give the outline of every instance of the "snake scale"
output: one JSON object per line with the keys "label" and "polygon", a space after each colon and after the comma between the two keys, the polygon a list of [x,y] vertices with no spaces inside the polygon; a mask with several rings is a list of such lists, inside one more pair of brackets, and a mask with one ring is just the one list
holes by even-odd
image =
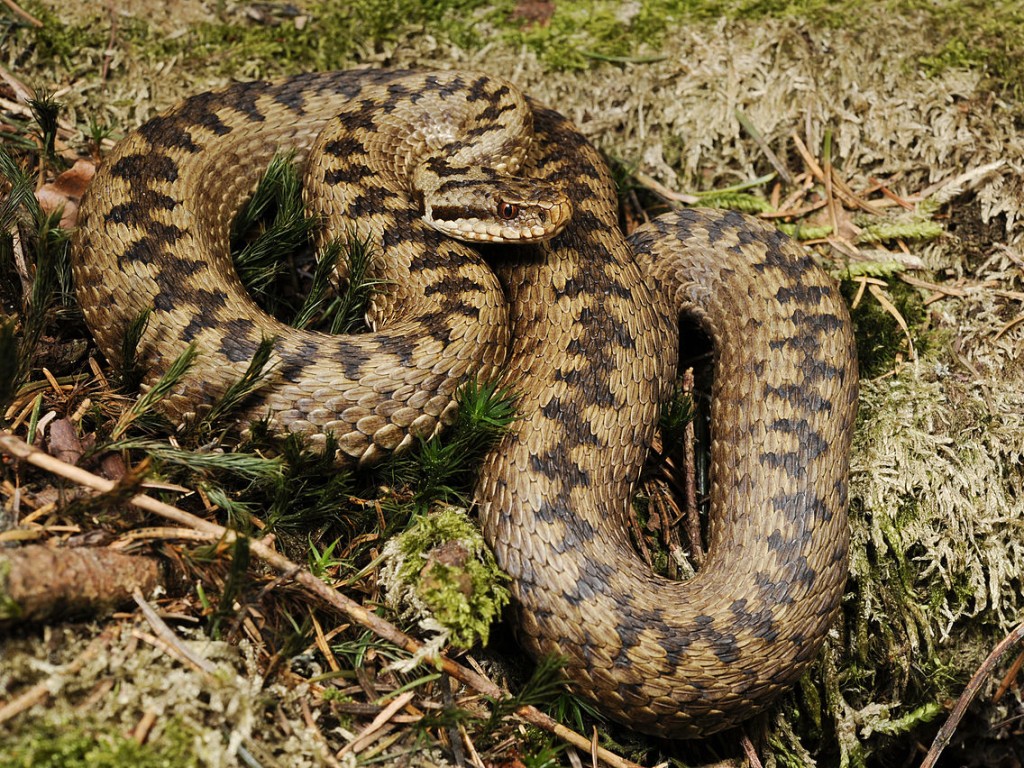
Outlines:
{"label": "snake scale", "polygon": [[[519,391],[519,419],[483,463],[475,496],[484,533],[513,584],[518,636],[531,654],[559,654],[569,685],[612,717],[641,731],[684,739],[706,735],[749,718],[794,683],[814,657],[835,615],[846,576],[848,458],[857,394],[857,374],[848,314],[833,282],[786,237],[737,212],[681,211],[658,217],[626,239],[618,229],[615,190],[600,155],[561,114],[534,103],[499,78],[453,72],[352,71],[295,76],[278,82],[240,84],[190,98],[130,134],[109,156],[82,203],[72,262],[79,299],[99,347],[116,364],[125,327],[143,310],[153,310],[139,349],[151,384],[191,342],[200,350],[196,366],[163,406],[174,419],[191,420],[242,373],[262,336],[276,338],[273,377],[247,415],[322,444],[328,432],[338,437],[338,463],[369,462],[433,433],[452,418],[455,390],[468,375],[501,379]],[[245,293],[227,254],[230,223],[270,160],[283,149],[306,161],[310,206],[335,226],[355,226],[391,257],[382,274],[396,287],[373,299],[370,333],[339,337],[291,329],[265,316]],[[626,521],[630,500],[677,363],[680,313],[694,317],[715,344],[709,556],[696,577],[680,583],[652,574],[630,546]],[[512,240],[487,257],[493,269],[452,233],[469,240]]]}

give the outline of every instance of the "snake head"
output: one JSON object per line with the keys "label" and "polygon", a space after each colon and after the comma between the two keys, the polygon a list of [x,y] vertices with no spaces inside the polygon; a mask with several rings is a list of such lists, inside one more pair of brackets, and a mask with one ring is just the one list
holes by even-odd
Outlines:
{"label": "snake head", "polygon": [[501,178],[449,179],[423,196],[423,220],[438,231],[460,240],[480,242],[536,243],[552,238],[564,229],[572,214],[572,206],[566,194],[557,186],[542,181]]}

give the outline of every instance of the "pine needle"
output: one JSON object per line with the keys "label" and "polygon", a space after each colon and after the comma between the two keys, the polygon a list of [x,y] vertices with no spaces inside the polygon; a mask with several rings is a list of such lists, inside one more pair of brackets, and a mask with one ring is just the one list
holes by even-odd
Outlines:
{"label": "pine needle", "polygon": [[202,473],[221,472],[250,481],[263,481],[278,482],[283,479],[283,461],[279,458],[268,458],[256,454],[240,452],[227,453],[189,450],[178,448],[164,442],[142,438],[133,438],[116,441],[105,446],[109,450],[140,450],[160,461],[185,467],[192,471]]}

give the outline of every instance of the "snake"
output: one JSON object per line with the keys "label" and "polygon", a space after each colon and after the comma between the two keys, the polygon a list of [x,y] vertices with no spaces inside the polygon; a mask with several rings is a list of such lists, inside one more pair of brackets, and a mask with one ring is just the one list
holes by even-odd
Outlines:
{"label": "snake", "polygon": [[[271,428],[335,450],[338,465],[364,465],[409,448],[453,422],[459,387],[472,376],[513,387],[518,417],[481,463],[473,497],[483,533],[512,586],[514,623],[520,644],[535,657],[558,656],[568,688],[631,729],[670,738],[697,738],[740,724],[791,688],[815,658],[838,612],[846,578],[849,547],[847,481],[858,384],[850,316],[834,281],[803,248],[761,221],[736,211],[673,210],[639,226],[628,238],[619,227],[616,188],[602,156],[568,119],[497,76],[461,71],[350,70],[231,85],[186,99],[132,132],[109,153],[82,201],[73,245],[72,272],[86,322],[102,353],[115,365],[123,362],[122,340],[136,317],[149,313],[136,353],[149,388],[190,345],[198,351],[192,368],[160,403],[166,415],[184,425],[199,417],[242,375],[262,338],[274,340],[268,379],[238,420],[265,419]],[[286,151],[305,166],[305,203],[330,227],[348,227],[380,249],[385,290],[374,293],[365,334],[332,335],[292,328],[271,318],[253,302],[234,271],[229,250],[230,224],[273,157]],[[698,325],[713,342],[708,553],[695,577],[676,582],[653,573],[631,544],[627,519],[643,465],[679,364],[681,319]]]}

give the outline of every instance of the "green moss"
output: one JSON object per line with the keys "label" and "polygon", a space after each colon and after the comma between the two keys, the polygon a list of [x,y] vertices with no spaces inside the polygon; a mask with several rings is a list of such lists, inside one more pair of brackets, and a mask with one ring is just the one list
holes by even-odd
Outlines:
{"label": "green moss", "polygon": [[508,579],[497,566],[480,533],[461,510],[448,508],[418,519],[388,546],[394,563],[388,576],[389,592],[408,598],[418,611],[434,618],[448,633],[449,643],[466,649],[479,642],[486,644],[491,624],[509,602],[510,594],[504,583]]}
{"label": "green moss", "polygon": [[31,36],[34,55],[41,61],[58,62],[65,68],[73,66],[75,54],[84,47],[94,47],[101,48],[106,45],[109,37],[109,28],[102,21],[104,10],[100,4],[96,6],[94,19],[89,23],[74,25],[63,22],[59,16],[40,3],[31,0],[19,4],[41,22],[41,27],[23,27],[19,33],[25,36]]}
{"label": "green moss", "polygon": [[[368,53],[426,29],[435,40],[471,51],[500,38],[509,45],[524,45],[534,50],[548,66],[558,69],[584,69],[599,61],[643,61],[658,57],[663,42],[672,29],[687,24],[713,23],[723,18],[749,22],[767,18],[793,18],[821,27],[869,28],[879,16],[920,16],[924,27],[934,31],[935,51],[917,60],[923,71],[935,75],[955,67],[982,71],[994,89],[1019,94],[1024,80],[1024,9],[1014,0],[888,0],[868,3],[863,0],[662,0],[626,4],[605,0],[565,0],[552,5],[551,16],[540,21],[523,16],[515,0],[448,0],[423,4],[414,0],[357,0],[348,4],[313,0],[291,4],[294,10],[260,22],[236,14],[190,26],[186,34],[172,37],[150,26],[147,18],[118,17],[117,42],[134,60],[187,59],[190,68],[235,77],[242,73],[268,76],[303,70],[326,70],[350,67]],[[69,24],[34,1],[24,5],[45,23],[40,29],[21,27],[17,34],[31,37],[35,55],[72,71],[76,65],[76,50],[105,50],[110,33],[110,18],[101,7]]]}
{"label": "green moss", "polygon": [[34,726],[11,740],[0,738],[0,768],[113,768],[132,767],[139,768],[186,768],[202,764],[194,754],[192,734],[176,720],[171,720],[164,728],[158,739],[141,744],[118,733],[112,733],[86,723],[64,724],[49,723]]}
{"label": "green moss", "polygon": [[[907,360],[909,356],[906,334],[895,317],[869,293],[865,292],[856,307],[850,307],[857,345],[859,370],[862,378],[872,378],[886,374],[894,369],[898,359]],[[907,324],[916,352],[921,356],[929,347],[929,339],[923,327],[928,316],[920,292],[897,279],[890,279],[885,289],[887,296]],[[855,281],[841,283],[841,290],[850,303],[858,292],[859,284]]]}
{"label": "green moss", "polygon": [[961,2],[946,1],[936,4],[921,2],[915,4],[930,17],[938,44],[934,54],[921,57],[919,61],[925,71],[931,75],[952,68],[964,68],[981,70],[995,89],[1011,91],[1019,99],[1024,79],[1024,60],[1019,53],[1024,47],[1024,6],[1014,0],[968,0]]}
{"label": "green moss", "polygon": [[837,25],[843,17],[832,2],[824,0],[686,0],[652,0],[648,2],[625,4],[608,0],[567,0],[556,4],[546,25],[524,20],[515,40],[533,48],[548,65],[561,69],[582,69],[599,60],[643,62],[657,57],[660,46],[669,30],[682,24],[698,22],[712,22],[722,18],[745,19],[786,16],[801,16],[822,23]]}
{"label": "green moss", "polygon": [[[546,25],[520,20],[520,28],[512,38],[533,48],[549,66],[561,69],[582,69],[599,60],[641,60],[657,54],[667,31],[680,24],[713,22],[723,18],[755,21],[765,18],[796,18],[822,27],[866,27],[876,24],[878,16],[888,14],[895,18],[919,14],[938,42],[934,53],[918,60],[925,72],[934,75],[955,67],[982,71],[995,90],[1009,90],[1019,97],[1024,79],[1024,59],[1018,54],[1024,47],[1024,8],[1015,0],[967,0],[891,0],[881,3],[856,0],[660,0],[626,5],[605,0],[569,0],[557,3]],[[869,5],[873,12],[863,13]]]}
{"label": "green moss", "polygon": [[666,22],[673,20],[673,3],[659,1],[629,6],[603,0],[574,1],[557,3],[548,24],[524,26],[518,34],[521,42],[533,48],[545,62],[558,69],[582,69],[599,59],[624,59],[638,56],[645,45],[655,48],[662,42],[666,28]]}
{"label": "green moss", "polygon": [[496,12],[481,0],[453,0],[442,3],[421,3],[414,0],[357,0],[351,3],[313,2],[304,4],[304,23],[297,24],[295,18],[282,18],[273,23],[258,23],[247,20],[224,22],[204,22],[193,27],[189,34],[172,43],[178,53],[184,53],[204,59],[217,71],[230,75],[257,61],[260,73],[270,75],[301,70],[329,70],[346,68],[359,60],[363,51],[397,41],[405,34],[420,28],[429,28],[434,35],[461,47],[479,47],[484,41],[479,22]]}

